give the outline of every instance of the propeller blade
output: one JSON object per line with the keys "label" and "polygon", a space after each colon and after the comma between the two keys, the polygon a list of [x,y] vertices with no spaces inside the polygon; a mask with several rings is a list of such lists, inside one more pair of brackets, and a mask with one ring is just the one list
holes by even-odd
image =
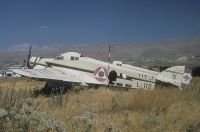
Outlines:
{"label": "propeller blade", "polygon": [[31,51],[31,47],[32,48],[30,44],[30,46],[28,55],[27,62],[27,67],[31,69],[33,68],[30,66]]}
{"label": "propeller blade", "polygon": [[30,58],[31,54],[31,48],[32,48],[30,44],[29,53],[28,55]]}

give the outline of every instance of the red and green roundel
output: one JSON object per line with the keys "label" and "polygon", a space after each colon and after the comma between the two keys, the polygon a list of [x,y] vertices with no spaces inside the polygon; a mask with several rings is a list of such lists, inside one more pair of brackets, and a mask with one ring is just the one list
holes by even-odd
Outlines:
{"label": "red and green roundel", "polygon": [[101,81],[106,81],[106,80],[108,76],[108,70],[104,67],[97,67],[94,72],[94,76],[96,80]]}

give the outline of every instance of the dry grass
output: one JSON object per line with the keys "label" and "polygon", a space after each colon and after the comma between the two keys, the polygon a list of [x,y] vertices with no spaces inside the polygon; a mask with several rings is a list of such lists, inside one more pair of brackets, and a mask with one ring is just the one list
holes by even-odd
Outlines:
{"label": "dry grass", "polygon": [[[50,115],[63,122],[66,126],[66,130],[71,131],[116,131],[135,131],[139,132],[148,131],[200,131],[200,82],[199,78],[194,78],[191,87],[182,91],[172,88],[159,88],[152,91],[138,90],[121,91],[108,89],[109,88],[102,87],[96,90],[92,89],[84,90],[72,90],[65,95],[61,95],[46,97],[42,95],[33,99],[37,101],[37,111],[46,112]],[[22,95],[18,98],[26,98],[31,96],[32,88],[41,88],[45,83],[29,80],[31,79],[10,79],[8,80],[0,80],[0,96],[1,98],[0,105],[5,108],[5,97],[11,100],[17,100],[17,95],[26,91],[27,92]],[[10,92],[4,89],[10,88]],[[8,106],[13,103],[7,103]],[[14,95],[12,91],[16,91]],[[20,90],[21,88],[25,90]]]}
{"label": "dry grass", "polygon": [[0,88],[3,89],[12,89],[14,88],[16,90],[32,90],[34,88],[40,88],[44,86],[45,82],[40,81],[36,81],[29,78],[11,78],[7,77],[9,78],[0,78]]}

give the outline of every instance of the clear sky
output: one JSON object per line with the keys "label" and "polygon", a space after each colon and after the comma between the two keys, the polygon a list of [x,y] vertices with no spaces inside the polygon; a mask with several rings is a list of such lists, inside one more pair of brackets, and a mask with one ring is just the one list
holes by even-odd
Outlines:
{"label": "clear sky", "polygon": [[105,43],[120,43],[143,42],[147,42],[158,41],[181,37],[200,36],[200,0],[0,0],[0,48],[10,47],[12,45],[16,45],[26,43],[26,42],[38,45],[45,45],[59,43],[67,45],[75,45]]}

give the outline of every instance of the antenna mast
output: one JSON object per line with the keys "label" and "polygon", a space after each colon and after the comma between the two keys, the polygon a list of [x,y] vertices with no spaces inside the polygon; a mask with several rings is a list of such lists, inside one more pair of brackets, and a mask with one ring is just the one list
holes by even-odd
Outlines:
{"label": "antenna mast", "polygon": [[110,64],[111,58],[111,48],[109,43],[109,57],[108,60]]}
{"label": "antenna mast", "polygon": [[110,67],[111,59],[111,47],[109,43],[109,47],[108,52],[109,50],[108,59],[108,71],[110,71]]}
{"label": "antenna mast", "polygon": [[[108,51],[109,53],[108,53],[108,74],[110,73],[110,61],[111,61],[111,53],[110,52],[111,52],[111,49],[110,49],[110,44],[108,46],[109,46],[108,48]],[[107,78],[107,82],[109,87],[109,77]],[[108,75],[109,76],[109,75]]]}

